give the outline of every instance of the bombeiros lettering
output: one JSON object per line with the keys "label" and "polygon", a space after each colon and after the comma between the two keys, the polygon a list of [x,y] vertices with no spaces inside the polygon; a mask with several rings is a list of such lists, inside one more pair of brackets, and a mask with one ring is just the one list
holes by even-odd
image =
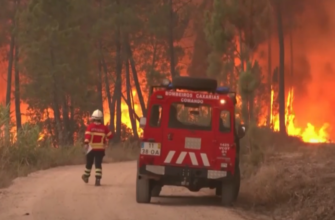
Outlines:
{"label": "bombeiros lettering", "polygon": [[182,97],[189,98],[193,98],[193,97],[192,93],[183,93],[172,91],[166,91],[165,94],[167,96]]}

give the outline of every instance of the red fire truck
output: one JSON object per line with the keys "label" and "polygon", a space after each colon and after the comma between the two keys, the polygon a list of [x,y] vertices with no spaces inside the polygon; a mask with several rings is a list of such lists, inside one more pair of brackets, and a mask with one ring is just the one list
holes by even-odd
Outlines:
{"label": "red fire truck", "polygon": [[205,78],[175,77],[172,82],[165,80],[161,86],[151,86],[150,91],[147,116],[140,119],[140,125],[143,129],[143,139],[141,143],[141,150],[138,161],[136,184],[136,199],[138,203],[150,203],[152,197],[158,197],[163,186],[183,186],[194,192],[198,191],[202,188],[208,188],[215,189],[217,196],[221,196],[221,203],[225,206],[231,205],[237,198],[240,186],[239,151],[239,140],[245,135],[245,126],[235,124],[235,117],[236,93],[232,92],[226,87],[218,87],[217,80]]}

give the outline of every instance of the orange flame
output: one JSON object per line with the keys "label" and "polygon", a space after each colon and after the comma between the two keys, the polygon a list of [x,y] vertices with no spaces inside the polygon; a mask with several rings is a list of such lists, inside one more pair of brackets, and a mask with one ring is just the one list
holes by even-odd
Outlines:
{"label": "orange flame", "polygon": [[[287,99],[286,107],[285,118],[286,127],[288,135],[301,137],[304,142],[315,143],[321,143],[330,142],[329,137],[329,132],[328,134],[329,127],[330,127],[328,123],[323,124],[323,125],[318,131],[315,127],[315,126],[308,122],[307,127],[303,129],[295,126],[295,115],[293,109],[293,108],[294,91],[292,87],[289,91]],[[271,94],[271,119],[273,126],[274,131],[279,131],[279,115],[277,114],[274,115],[272,112],[273,100],[273,96],[274,92],[272,89]]]}
{"label": "orange flame", "polygon": [[[130,128],[132,127],[131,122],[129,115],[129,109],[127,103],[126,104],[124,100],[122,100],[121,105],[121,110],[122,114],[121,119],[122,123],[126,125],[129,129]],[[105,124],[108,124],[110,121],[110,112],[108,104],[108,103],[107,99],[103,104],[104,112],[104,118]],[[134,111],[139,117],[143,116],[140,114],[142,114],[140,106],[134,101]],[[133,89],[132,94],[135,100],[135,98],[137,93],[135,89],[134,91]],[[140,131],[140,129],[138,121],[136,119],[137,130]],[[116,121],[116,114],[115,116],[114,115]]]}

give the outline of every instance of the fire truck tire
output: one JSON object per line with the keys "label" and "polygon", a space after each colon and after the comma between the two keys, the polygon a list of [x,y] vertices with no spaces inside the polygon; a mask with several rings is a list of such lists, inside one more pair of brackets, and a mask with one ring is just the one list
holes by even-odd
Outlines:
{"label": "fire truck tire", "polygon": [[137,174],[136,185],[136,199],[137,203],[150,203],[151,199],[150,181],[150,180],[146,178],[142,178],[138,175]]}
{"label": "fire truck tire", "polygon": [[225,181],[222,183],[221,190],[221,204],[224,206],[231,206],[235,200],[235,193],[236,195],[235,185],[234,181]]}
{"label": "fire truck tire", "polygon": [[173,79],[172,83],[175,88],[185,89],[192,90],[206,90],[215,91],[217,88],[217,80],[208,78],[193,77],[179,76]]}
{"label": "fire truck tire", "polygon": [[[229,181],[225,181],[222,183],[221,192],[220,190],[221,196],[221,202],[223,206],[231,206],[233,202],[235,202],[239,194],[240,188],[240,182],[241,178],[239,164],[238,160],[237,159],[235,166],[235,173],[233,179],[232,179]],[[217,188],[217,192],[219,189],[221,188]]]}
{"label": "fire truck tire", "polygon": [[161,193],[162,187],[157,185],[152,188],[151,193],[152,197],[159,197],[160,193]]}

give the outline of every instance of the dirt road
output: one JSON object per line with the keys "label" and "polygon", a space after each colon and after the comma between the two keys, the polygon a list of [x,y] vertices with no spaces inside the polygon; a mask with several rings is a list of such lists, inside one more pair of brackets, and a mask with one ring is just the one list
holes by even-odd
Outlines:
{"label": "dirt road", "polygon": [[185,189],[177,187],[164,187],[162,193],[162,197],[153,199],[152,204],[137,204],[135,200],[135,175],[136,163],[132,162],[127,162],[123,163],[104,164],[104,175],[101,187],[95,187],[92,182],[87,185],[82,182],[80,178],[83,170],[83,166],[74,166],[62,167],[38,172],[24,178],[17,179],[11,187],[1,191],[0,198],[0,220],[19,220],[23,219],[32,220],[146,220],[151,219],[156,220],[204,220],[208,219],[215,220],[243,220],[230,210],[218,206],[218,198],[213,197],[214,191],[204,190],[198,193],[192,193]]}

